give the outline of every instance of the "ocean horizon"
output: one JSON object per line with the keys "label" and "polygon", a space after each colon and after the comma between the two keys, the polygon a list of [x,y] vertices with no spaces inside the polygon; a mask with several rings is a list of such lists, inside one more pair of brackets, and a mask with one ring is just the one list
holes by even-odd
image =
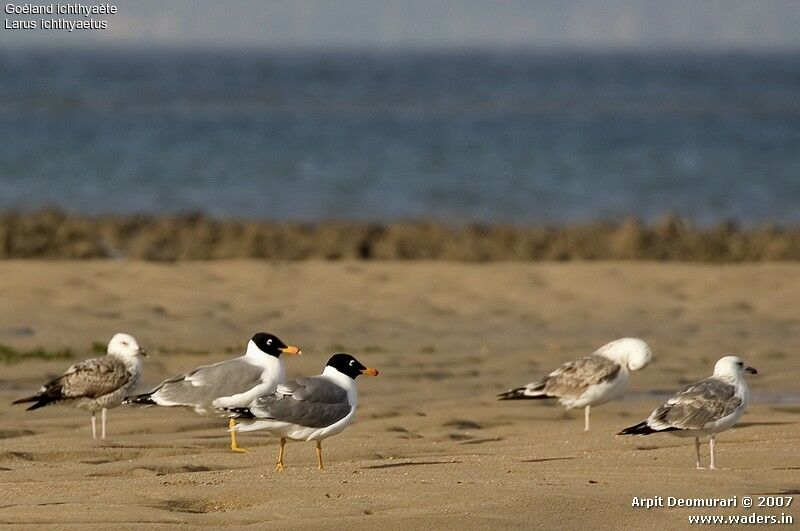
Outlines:
{"label": "ocean horizon", "polygon": [[29,211],[51,206],[78,214],[169,214],[197,212],[221,218],[311,222],[333,219],[387,222],[420,218],[451,223],[569,224],[636,217],[650,223],[670,211],[703,227],[731,219],[749,226],[765,223],[796,224],[800,213],[800,53],[449,52],[254,51],[100,51],[8,49],[0,54],[0,211]]}

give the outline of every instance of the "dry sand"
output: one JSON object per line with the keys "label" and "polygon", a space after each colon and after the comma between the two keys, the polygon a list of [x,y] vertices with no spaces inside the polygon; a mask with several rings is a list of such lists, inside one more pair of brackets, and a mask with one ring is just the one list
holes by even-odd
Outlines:
{"label": "dry sand", "polygon": [[[82,349],[119,331],[131,332],[153,351],[146,365],[143,388],[175,372],[226,357],[256,330],[269,330],[304,348],[302,358],[286,360],[289,376],[318,372],[332,350],[346,349],[382,371],[382,377],[359,379],[361,398],[357,420],[346,432],[325,442],[328,469],[316,471],[312,443],[289,443],[286,473],[273,472],[276,442],[261,433],[241,436],[249,454],[227,452],[223,422],[179,410],[119,408],[109,412],[109,441],[91,441],[88,413],[61,405],[30,412],[8,403],[63,370],[70,362],[31,360],[2,366],[0,400],[4,421],[0,435],[0,523],[23,528],[132,528],[144,523],[153,528],[234,527],[297,529],[320,528],[578,528],[686,527],[689,514],[750,514],[755,509],[632,509],[632,496],[722,497],[774,493],[794,494],[794,506],[783,511],[800,519],[800,410],[798,342],[800,335],[800,264],[762,264],[722,266],[642,263],[494,264],[475,265],[440,262],[319,262],[271,263],[251,261],[184,262],[174,265],[122,261],[40,262],[0,261],[0,343],[23,349],[40,346]],[[762,372],[750,380],[755,401],[737,428],[718,437],[718,472],[694,470],[692,441],[661,435],[639,438],[614,437],[614,432],[646,416],[666,392],[707,374],[722,353],[737,353]],[[592,433],[582,433],[582,416],[542,402],[495,402],[494,395],[624,334],[645,338],[655,351],[656,363],[633,376],[628,399],[594,409]],[[758,514],[780,514],[778,509],[757,509]]]}

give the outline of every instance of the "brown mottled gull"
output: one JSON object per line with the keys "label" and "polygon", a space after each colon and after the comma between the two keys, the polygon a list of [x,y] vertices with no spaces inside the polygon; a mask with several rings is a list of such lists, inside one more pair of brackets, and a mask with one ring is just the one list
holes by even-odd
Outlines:
{"label": "brown mottled gull", "polygon": [[541,379],[497,395],[500,400],[542,399],[555,398],[568,409],[579,407],[585,407],[585,432],[590,430],[590,406],[603,404],[620,396],[624,391],[628,382],[629,372],[641,369],[650,363],[652,356],[650,348],[644,341],[634,338],[623,338],[611,342],[601,347],[590,355],[568,362]]}
{"label": "brown mottled gull", "polygon": [[92,436],[96,439],[96,412],[101,410],[101,438],[105,440],[107,409],[119,406],[127,395],[135,389],[141,377],[142,369],[141,357],[146,355],[146,351],[139,346],[135,338],[127,334],[118,333],[109,342],[106,356],[86,360],[72,366],[60,376],[43,385],[36,394],[15,401],[13,404],[35,402],[28,410],[34,410],[53,403],[70,401],[77,407],[90,411],[92,415]]}
{"label": "brown mottled gull", "polygon": [[744,413],[749,401],[749,389],[743,373],[757,374],[756,369],[744,365],[743,361],[735,356],[725,356],[715,364],[714,374],[710,377],[685,387],[653,412],[646,420],[621,431],[618,435],[648,435],[652,433],[665,432],[682,437],[694,437],[696,456],[696,468],[703,469],[700,458],[700,437],[710,435],[710,469],[715,469],[715,435],[732,427]]}

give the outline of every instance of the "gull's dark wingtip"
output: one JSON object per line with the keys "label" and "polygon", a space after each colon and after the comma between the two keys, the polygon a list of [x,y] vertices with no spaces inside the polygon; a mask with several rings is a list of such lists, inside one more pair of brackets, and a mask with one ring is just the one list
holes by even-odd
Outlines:
{"label": "gull's dark wingtip", "polygon": [[625,428],[615,435],[646,435],[657,432],[657,430],[653,430],[647,423],[647,421],[643,421],[635,425]]}
{"label": "gull's dark wingtip", "polygon": [[250,419],[254,419],[256,417],[252,412],[249,407],[235,407],[233,408],[222,408],[222,410],[227,412],[229,417],[234,418]]}
{"label": "gull's dark wingtip", "polygon": [[45,406],[54,403],[64,400],[63,391],[62,387],[59,385],[54,385],[41,390],[33,395],[16,400],[11,404],[17,404],[35,402],[34,404],[27,408],[28,411],[37,409]]}
{"label": "gull's dark wingtip", "polygon": [[18,399],[16,400],[11,403],[13,405],[31,402],[36,401],[37,399],[36,395],[31,396]]}
{"label": "gull's dark wingtip", "polygon": [[152,398],[152,393],[144,393],[146,394],[134,395],[125,398],[122,403],[128,405],[132,404],[139,405],[156,405],[156,402]]}
{"label": "gull's dark wingtip", "polygon": [[524,395],[525,387],[519,387],[521,388],[511,389],[502,393],[497,394],[496,397],[500,400],[506,400],[521,399],[525,398]]}
{"label": "gull's dark wingtip", "polygon": [[530,389],[527,387],[519,387],[496,395],[498,400],[534,400],[552,398],[544,394],[532,394]]}

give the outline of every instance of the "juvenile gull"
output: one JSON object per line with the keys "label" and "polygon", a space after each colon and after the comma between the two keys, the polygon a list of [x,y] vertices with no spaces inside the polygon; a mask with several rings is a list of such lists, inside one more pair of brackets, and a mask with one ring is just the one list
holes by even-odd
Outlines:
{"label": "juvenile gull", "polygon": [[715,469],[715,435],[732,427],[744,413],[749,401],[749,389],[743,373],[757,374],[757,370],[744,364],[742,360],[735,356],[725,356],[716,363],[712,376],[684,388],[658,408],[644,421],[619,431],[618,435],[648,435],[652,433],[665,432],[682,437],[693,437],[696,453],[696,468],[703,469],[700,458],[700,437],[710,435],[710,469]]}
{"label": "juvenile gull", "polygon": [[110,341],[107,348],[107,355],[86,360],[72,366],[60,376],[43,385],[36,394],[14,401],[13,404],[35,402],[28,410],[34,410],[53,403],[70,401],[77,407],[92,412],[92,437],[96,439],[96,412],[101,410],[101,439],[106,439],[106,427],[107,409],[119,406],[127,394],[134,390],[140,380],[142,369],[141,357],[146,355],[146,351],[139,346],[135,338],[127,334],[117,333]]}
{"label": "juvenile gull", "polygon": [[645,342],[636,338],[623,338],[611,342],[601,347],[590,355],[568,362],[541,379],[518,388],[497,395],[500,400],[540,399],[558,398],[560,403],[568,409],[585,407],[585,432],[590,430],[590,407],[605,403],[618,397],[625,391],[629,377],[629,372],[644,368],[652,359],[652,352]]}
{"label": "juvenile gull", "polygon": [[[281,354],[299,355],[302,351],[297,347],[287,345],[274,335],[266,333],[256,333],[249,341],[244,355],[210,365],[198,367],[190,372],[180,374],[163,381],[149,392],[126,398],[125,403],[142,405],[175,406],[187,407],[202,415],[219,414],[218,408],[247,406],[257,397],[265,393],[271,393],[286,379]],[[234,431],[230,431],[230,449],[235,452],[246,452],[238,446]],[[234,419],[229,419],[229,429],[235,425]]]}
{"label": "juvenile gull", "polygon": [[323,469],[321,441],[343,431],[353,419],[356,411],[358,393],[355,380],[359,375],[378,376],[379,370],[366,367],[349,354],[339,352],[331,357],[320,376],[302,377],[279,386],[274,393],[258,397],[248,407],[228,409],[228,414],[243,419],[254,419],[250,422],[234,426],[230,430],[241,431],[265,430],[281,439],[276,471],[283,471],[284,447],[287,439],[306,441],[316,441],[318,468]]}

